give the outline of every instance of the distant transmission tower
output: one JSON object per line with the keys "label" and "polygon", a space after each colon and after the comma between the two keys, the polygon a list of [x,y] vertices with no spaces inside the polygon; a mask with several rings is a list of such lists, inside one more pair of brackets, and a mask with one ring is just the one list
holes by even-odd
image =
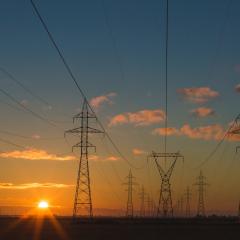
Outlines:
{"label": "distant transmission tower", "polygon": [[240,202],[239,200],[238,211],[238,219],[240,222]]}
{"label": "distant transmission tower", "polygon": [[200,171],[200,174],[198,178],[197,177],[197,182],[195,184],[198,188],[198,201],[197,216],[199,216],[204,217],[205,215],[205,203],[204,198],[205,190],[206,186],[210,185],[206,182],[206,178],[203,175],[202,171]]}
{"label": "distant transmission tower", "polygon": [[147,207],[147,216],[150,217],[152,216],[152,204],[153,204],[149,194],[148,193],[146,201]]}
{"label": "distant transmission tower", "polygon": [[[172,217],[173,215],[173,210],[171,192],[171,187],[170,180],[174,167],[176,163],[179,158],[184,159],[184,157],[178,153],[158,153],[152,152],[152,153],[149,157],[154,159],[158,169],[161,179],[161,187],[159,201],[158,207],[157,216],[168,217]],[[161,160],[165,160],[165,165],[165,169],[160,165]],[[168,166],[167,168],[166,166],[167,164]]]}
{"label": "distant transmission tower", "polygon": [[189,188],[188,186],[185,193],[186,201],[186,217],[190,217],[190,205],[191,193]]}
{"label": "distant transmission tower", "polygon": [[182,212],[184,212],[183,208],[184,210],[184,200],[182,196],[180,199],[180,216],[183,217],[184,213]]}
{"label": "distant transmission tower", "polygon": [[80,126],[70,130],[69,130],[64,133],[71,134],[75,134],[80,137],[80,141],[72,147],[72,149],[76,148],[80,148],[80,158],[77,178],[76,189],[74,201],[73,216],[74,219],[78,217],[87,217],[92,218],[93,216],[92,203],[91,192],[90,179],[88,159],[89,148],[93,148],[96,149],[96,147],[88,141],[89,137],[89,134],[102,133],[100,130],[93,128],[89,126],[89,119],[96,119],[95,114],[89,109],[88,103],[86,99],[84,100],[81,112],[73,117],[73,122],[80,119]]}
{"label": "distant transmission tower", "polygon": [[129,175],[127,177],[128,181],[125,183],[123,183],[123,184],[128,186],[127,190],[128,194],[127,201],[126,216],[130,218],[134,217],[133,216],[133,212],[134,214],[133,209],[133,185],[135,185],[138,183],[134,182],[133,183],[133,179],[136,177],[133,177],[131,170],[130,168]]}
{"label": "distant transmission tower", "polygon": [[139,194],[140,200],[140,208],[139,215],[142,217],[146,216],[145,215],[145,197],[146,195],[145,190],[143,185]]}

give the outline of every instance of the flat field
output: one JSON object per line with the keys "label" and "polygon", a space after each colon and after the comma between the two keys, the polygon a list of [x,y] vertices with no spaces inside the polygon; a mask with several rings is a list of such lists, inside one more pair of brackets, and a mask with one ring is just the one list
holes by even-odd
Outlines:
{"label": "flat field", "polygon": [[6,240],[10,239],[17,240],[23,239],[24,240],[56,240],[60,239],[79,240],[131,240],[152,240],[159,239],[169,240],[173,239],[196,240],[204,240],[208,239],[215,240],[235,240],[240,239],[240,225],[236,219],[201,219],[174,219],[170,220],[158,219],[135,219],[131,220],[112,218],[100,218],[93,221],[95,222],[80,222],[76,223],[72,222],[71,218],[64,217],[44,218],[30,217],[32,218],[4,217],[0,217],[0,240]]}

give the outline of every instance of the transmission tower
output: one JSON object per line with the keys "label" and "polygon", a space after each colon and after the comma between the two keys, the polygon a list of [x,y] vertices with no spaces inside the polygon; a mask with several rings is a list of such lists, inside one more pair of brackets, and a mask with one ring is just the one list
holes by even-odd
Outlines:
{"label": "transmission tower", "polygon": [[145,215],[145,197],[146,195],[145,190],[143,185],[139,194],[140,202],[140,208],[139,215],[142,217],[146,216]]}
{"label": "transmission tower", "polygon": [[185,193],[186,201],[186,217],[190,217],[190,207],[191,193],[189,188],[188,186]]}
{"label": "transmission tower", "polygon": [[176,205],[175,213],[176,211],[175,215],[176,213],[179,218],[180,216],[180,200],[178,200],[176,204]]}
{"label": "transmission tower", "polygon": [[182,218],[183,214],[184,202],[184,201],[183,197],[181,197],[180,200],[180,215]]}
{"label": "transmission tower", "polygon": [[240,222],[240,202],[239,200],[238,211],[238,219]]}
{"label": "transmission tower", "polygon": [[[179,153],[158,153],[152,152],[152,153],[149,157],[154,159],[160,175],[161,179],[161,187],[158,207],[157,216],[168,217],[172,217],[173,215],[173,210],[171,192],[171,187],[170,180],[174,167],[176,163],[179,158],[184,159],[184,157]],[[165,160],[165,166],[164,169],[161,165],[161,160]]]}
{"label": "transmission tower", "polygon": [[130,218],[134,217],[133,216],[133,185],[137,185],[137,183],[132,181],[136,177],[133,177],[131,170],[130,168],[129,174],[126,178],[129,180],[125,183],[122,184],[129,186],[127,188],[128,195],[127,200],[126,216]]}
{"label": "transmission tower", "polygon": [[153,205],[152,207],[153,204],[149,194],[147,194],[146,205],[147,203],[147,215],[148,217],[152,216],[152,209]]}
{"label": "transmission tower", "polygon": [[96,120],[96,116],[90,109],[88,103],[86,99],[84,99],[81,112],[73,117],[73,122],[80,120],[80,126],[65,132],[67,134],[74,134],[80,137],[80,142],[76,143],[72,148],[72,151],[75,147],[80,149],[80,155],[79,166],[78,170],[76,188],[74,201],[73,214],[73,218],[75,219],[78,217],[86,217],[93,218],[92,202],[91,193],[90,176],[89,171],[88,156],[89,150],[91,148],[97,149],[94,145],[89,142],[89,134],[102,133],[100,130],[93,128],[89,126],[90,122],[89,123],[89,119]]}
{"label": "transmission tower", "polygon": [[206,178],[203,175],[202,171],[200,171],[200,174],[198,178],[197,177],[197,182],[195,184],[198,188],[198,201],[197,216],[204,217],[205,215],[205,206],[204,195],[206,190],[206,186],[210,185],[206,182]]}
{"label": "transmission tower", "polygon": [[[236,118],[233,124],[230,128],[227,134],[231,136],[231,135],[235,135],[240,137],[240,113]],[[236,154],[238,151],[239,148],[240,150],[240,146],[237,146],[236,149]]]}

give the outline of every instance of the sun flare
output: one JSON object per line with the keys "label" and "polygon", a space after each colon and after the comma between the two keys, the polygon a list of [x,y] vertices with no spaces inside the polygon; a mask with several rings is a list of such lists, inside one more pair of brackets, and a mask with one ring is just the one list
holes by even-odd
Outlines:
{"label": "sun flare", "polygon": [[45,209],[49,208],[49,205],[47,201],[40,201],[38,204],[38,208],[41,209]]}

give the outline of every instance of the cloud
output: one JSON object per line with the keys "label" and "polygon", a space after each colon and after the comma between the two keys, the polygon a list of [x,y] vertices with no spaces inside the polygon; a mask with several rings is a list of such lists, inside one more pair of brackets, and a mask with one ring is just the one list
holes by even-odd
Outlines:
{"label": "cloud", "polygon": [[194,87],[190,88],[185,88],[179,89],[176,91],[184,97],[184,99],[185,99],[191,102],[196,103],[204,103],[219,96],[220,94],[216,91],[213,90],[208,87],[203,87],[195,88],[197,87]]}
{"label": "cloud", "polygon": [[19,103],[25,107],[27,107],[29,105],[29,101],[25,99],[24,99]]}
{"label": "cloud", "polygon": [[143,110],[136,112],[129,112],[121,114],[119,114],[113,117],[110,121],[109,126],[113,126],[125,124],[132,124],[135,126],[146,126],[164,121],[166,116],[164,111],[160,109],[155,109],[157,110]]}
{"label": "cloud", "polygon": [[55,183],[25,183],[21,184],[7,183],[1,183],[0,181],[0,189],[11,189],[22,190],[26,189],[41,188],[66,188],[74,186],[74,185],[63,184]]}
{"label": "cloud", "polygon": [[35,135],[32,135],[32,138],[37,140],[41,138],[41,136],[37,134],[33,134]]}
{"label": "cloud", "polygon": [[112,93],[108,93],[108,94],[95,97],[90,100],[90,104],[93,108],[97,109],[101,107],[104,103],[111,104],[113,104],[112,98],[116,96],[117,94],[114,92],[110,92]]}
{"label": "cloud", "polygon": [[115,156],[110,156],[102,158],[97,155],[90,155],[89,158],[89,160],[96,161],[115,161],[119,160],[119,158]]}
{"label": "cloud", "polygon": [[152,134],[155,135],[159,135],[164,136],[166,134],[168,136],[174,135],[178,135],[180,134],[178,129],[171,127],[167,127],[169,128],[157,128],[152,131]]}
{"label": "cloud", "polygon": [[240,73],[240,64],[236,64],[234,68],[237,73]]}
{"label": "cloud", "polygon": [[214,140],[220,140],[223,136],[225,131],[224,130],[222,126],[218,124],[216,124],[204,126],[193,128],[188,124],[185,124],[180,130],[181,134],[193,139]]}
{"label": "cloud", "polygon": [[202,118],[214,115],[215,113],[215,111],[213,109],[205,107],[201,107],[191,110],[192,115],[198,118]]}
{"label": "cloud", "polygon": [[61,161],[74,160],[75,158],[75,157],[70,155],[62,156],[54,154],[51,154],[44,150],[32,148],[28,148],[30,149],[22,150],[17,150],[6,152],[0,153],[0,157],[3,158],[13,158],[17,159],[34,160],[54,160]]}
{"label": "cloud", "polygon": [[[174,128],[168,128],[167,133],[167,135],[172,136],[183,136],[187,137],[191,139],[214,140],[218,141],[222,140],[223,136],[225,136],[226,130],[224,127],[219,124],[215,124],[203,126],[201,126],[193,128],[188,124],[184,124],[180,129]],[[240,141],[240,135],[238,135],[228,134],[225,138],[225,140],[232,141]],[[165,134],[165,128],[157,128],[152,131],[152,134],[157,135],[164,136]]]}
{"label": "cloud", "polygon": [[95,155],[90,155],[89,158],[89,160],[95,161],[99,160],[99,156]]}
{"label": "cloud", "polygon": [[114,156],[110,156],[105,159],[108,161],[115,161],[119,160],[119,157]]}
{"label": "cloud", "polygon": [[[211,139],[215,140],[219,140],[223,137],[224,131],[224,130],[221,125],[217,124],[210,125],[193,128],[188,124],[184,124],[180,129],[174,128],[168,128],[167,131],[167,135],[172,136],[185,136],[192,139],[196,139],[211,140]],[[162,136],[165,135],[165,128],[158,128],[154,130],[153,130],[152,134],[158,135]]]}
{"label": "cloud", "polygon": [[133,150],[132,148],[132,153],[135,155],[142,155],[147,153],[144,151],[144,150],[136,148],[134,148]]}
{"label": "cloud", "polygon": [[239,93],[240,93],[240,84],[239,84],[235,86],[235,91]]}

